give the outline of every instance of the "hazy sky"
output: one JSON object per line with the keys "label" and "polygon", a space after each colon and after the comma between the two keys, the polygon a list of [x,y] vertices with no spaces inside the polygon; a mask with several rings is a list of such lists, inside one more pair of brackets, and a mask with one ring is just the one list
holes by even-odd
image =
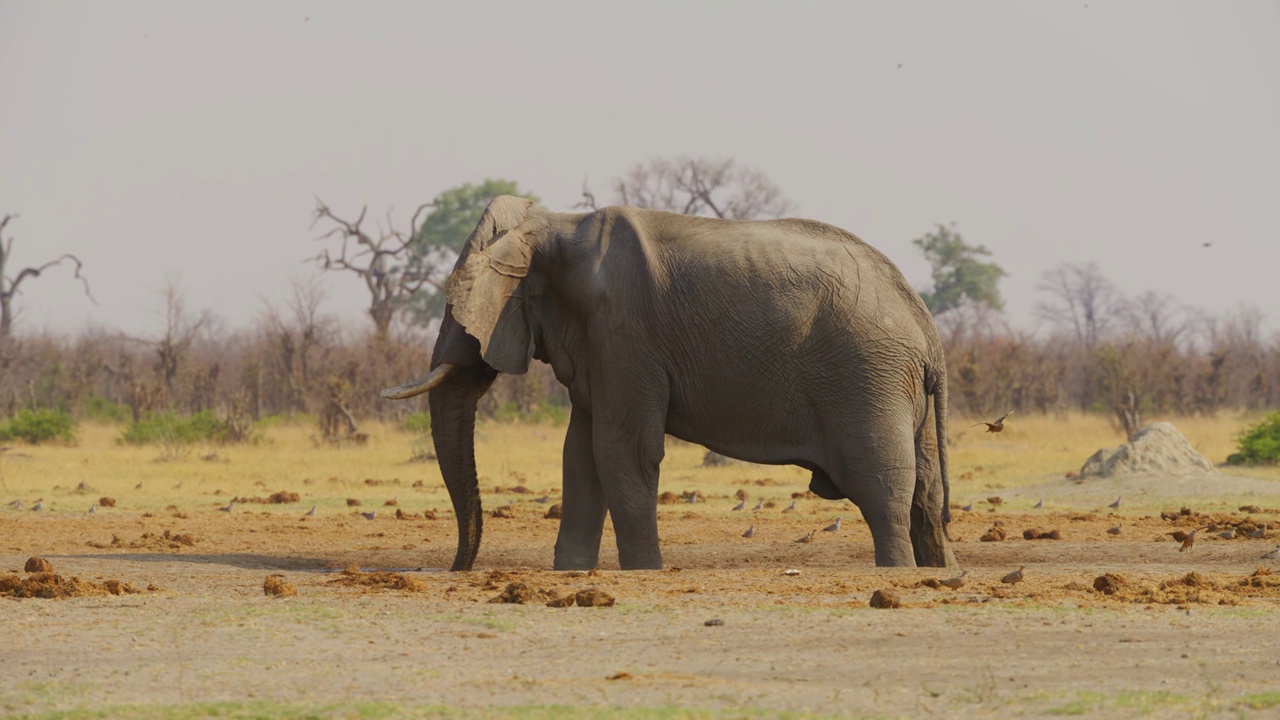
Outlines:
{"label": "hazy sky", "polygon": [[[99,322],[140,334],[157,328],[158,288],[177,275],[193,309],[208,308],[234,326],[253,322],[265,298],[281,298],[290,278],[313,272],[301,261],[321,249],[309,218],[317,194],[340,213],[396,211],[398,221],[442,189],[491,176],[513,178],[558,210],[576,203],[585,176],[602,196],[608,180],[639,160],[679,154],[728,155],[768,173],[800,207],[799,214],[843,226],[885,251],[918,286],[928,281],[927,267],[911,242],[938,222],[954,222],[967,241],[986,244],[1010,274],[1002,286],[1014,322],[1030,328],[1039,274],[1060,262],[1097,261],[1126,293],[1154,289],[1215,312],[1253,304],[1280,321],[1280,5],[1275,2],[1021,2],[405,2],[0,2],[0,212],[21,214],[11,225],[17,268],[68,250],[82,257],[101,307],[91,306],[65,269],[24,285],[20,328],[74,330]],[[329,280],[331,312],[357,319],[367,300],[354,276]]]}

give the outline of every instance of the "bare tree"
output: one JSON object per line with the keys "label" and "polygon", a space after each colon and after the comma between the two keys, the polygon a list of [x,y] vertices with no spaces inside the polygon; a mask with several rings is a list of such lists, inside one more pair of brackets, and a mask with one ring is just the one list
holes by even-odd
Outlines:
{"label": "bare tree", "polygon": [[1055,325],[1073,332],[1077,341],[1087,348],[1094,348],[1125,309],[1124,298],[1111,282],[1105,277],[1097,264],[1092,262],[1085,265],[1063,264],[1044,273],[1038,289],[1048,294],[1051,299],[1037,304],[1035,314]]}
{"label": "bare tree", "polygon": [[14,240],[11,235],[7,241],[3,238],[3,231],[10,221],[18,215],[5,215],[0,221],[0,344],[11,337],[14,317],[12,306],[12,301],[25,279],[38,277],[46,270],[67,261],[74,264],[74,277],[82,282],[86,294],[90,300],[97,304],[90,290],[87,279],[81,275],[82,263],[78,257],[69,253],[65,253],[54,259],[37,266],[25,267],[12,276],[8,275],[7,264],[11,258]]}
{"label": "bare tree", "polygon": [[265,303],[264,318],[272,338],[278,347],[282,374],[286,382],[288,408],[290,412],[304,410],[304,397],[312,382],[311,364],[313,353],[330,331],[330,323],[319,312],[326,294],[314,275],[305,280],[296,278],[291,282],[291,295],[286,304],[285,312],[269,302]]}
{"label": "bare tree", "polygon": [[385,228],[380,227],[376,238],[361,228],[368,210],[366,205],[354,222],[337,217],[323,201],[317,199],[312,227],[323,220],[337,225],[318,239],[341,238],[341,246],[335,258],[327,248],[311,259],[325,271],[347,271],[355,274],[363,280],[370,294],[369,316],[373,320],[378,341],[385,344],[395,316],[418,290],[428,285],[442,291],[441,280],[436,273],[403,270],[409,265],[411,244],[421,225],[420,217],[433,203],[424,203],[413,213],[408,234],[397,230],[392,222],[388,211]]}
{"label": "bare tree", "polygon": [[[731,158],[718,158],[683,156],[669,159],[657,158],[637,164],[611,183],[615,200],[618,204],[676,212],[689,215],[704,215],[736,220],[747,220],[782,217],[795,211],[795,205],[786,198],[779,187],[761,170],[739,165]],[[584,182],[583,199],[577,206],[596,210],[595,196]]]}
{"label": "bare tree", "polygon": [[1158,346],[1176,345],[1192,327],[1191,317],[1186,309],[1178,305],[1172,296],[1148,290],[1125,304],[1122,313],[1131,331],[1137,335],[1146,339]]}
{"label": "bare tree", "polygon": [[176,279],[170,279],[159,292],[164,304],[161,314],[163,333],[153,338],[129,338],[132,342],[147,346],[155,355],[154,371],[162,382],[167,402],[172,402],[177,396],[175,392],[175,380],[194,342],[214,321],[209,311],[203,311],[193,318],[186,309],[185,298]]}

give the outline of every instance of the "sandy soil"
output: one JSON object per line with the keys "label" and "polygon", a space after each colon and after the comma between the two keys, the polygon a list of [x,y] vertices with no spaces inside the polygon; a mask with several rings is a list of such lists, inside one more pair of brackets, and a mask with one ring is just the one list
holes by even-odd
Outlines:
{"label": "sandy soil", "polygon": [[[41,713],[72,709],[265,700],[303,708],[375,700],[418,706],[673,706],[748,714],[798,711],[847,716],[1038,716],[1051,714],[1274,717],[1280,702],[1280,564],[1259,559],[1280,541],[1280,494],[1275,483],[1234,478],[1230,493],[1257,497],[1255,511],[1176,514],[1104,509],[1103,503],[1129,490],[1094,480],[1088,495],[1070,480],[1025,489],[996,506],[982,498],[952,525],[957,557],[970,574],[959,591],[926,585],[957,574],[951,570],[874,568],[870,536],[854,507],[801,497],[796,511],[731,512],[729,495],[660,507],[667,571],[620,573],[608,533],[603,569],[593,574],[549,572],[557,523],[531,495],[485,496],[488,507],[514,501],[512,518],[487,518],[478,571],[458,574],[441,571],[452,558],[456,529],[447,510],[428,520],[409,500],[366,521],[355,508],[303,518],[307,504],[246,505],[224,514],[209,506],[148,513],[102,507],[94,514],[0,509],[0,577],[39,580],[23,568],[32,555],[47,559],[62,578],[126,583],[139,592],[53,600],[0,598],[0,714]],[[1253,528],[1270,524],[1269,538],[1224,540],[1204,529],[1188,553],[1166,534],[1199,526]],[[594,587],[617,599],[612,607],[547,607],[546,601]],[[867,601],[876,589],[893,590],[905,607],[873,611]],[[527,586],[528,604],[491,604],[513,582]],[[1128,581],[1112,596],[1093,589],[1094,579],[1108,572]],[[268,597],[262,587],[269,575],[297,589],[297,596]],[[837,534],[817,532],[812,543],[793,542],[840,514],[845,522]],[[1184,498],[1208,487],[1203,479],[1165,490]],[[1028,529],[1057,530],[1061,539],[1023,540]],[[1025,581],[1007,586],[999,578],[1025,565]],[[982,543],[978,537],[998,526],[1008,539]],[[351,565],[395,575],[341,573]],[[1028,509],[1042,495],[1047,509]],[[740,537],[754,523],[755,537]]]}

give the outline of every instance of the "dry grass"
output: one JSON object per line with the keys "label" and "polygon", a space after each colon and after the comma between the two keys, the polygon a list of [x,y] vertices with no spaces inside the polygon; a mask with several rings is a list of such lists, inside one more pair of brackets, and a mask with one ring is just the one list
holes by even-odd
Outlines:
{"label": "dry grass", "polygon": [[[118,426],[82,425],[76,446],[21,447],[0,459],[0,500],[22,499],[28,504],[43,496],[47,510],[83,513],[104,494],[119,499],[118,511],[161,512],[172,504],[180,511],[209,511],[235,497],[261,497],[283,490],[302,493],[300,504],[245,506],[244,511],[286,513],[304,512],[313,503],[334,513],[353,513],[345,499],[358,498],[364,509],[377,509],[390,499],[413,497],[419,506],[450,507],[437,466],[431,462],[409,462],[415,437],[392,427],[369,424],[370,442],[362,447],[317,447],[312,441],[313,427],[280,425],[267,428],[265,441],[256,445],[199,448],[182,461],[160,461],[158,448],[117,445]],[[1076,470],[1093,451],[1124,441],[1104,417],[1075,415],[1064,419],[1014,415],[1001,435],[984,434],[965,419],[955,419],[951,450],[954,498],[1040,483]],[[562,426],[483,423],[478,430],[477,450],[482,492],[523,485],[537,495],[559,495]],[[751,496],[782,501],[807,486],[808,473],[798,468],[739,464],[703,469],[703,448],[671,439],[663,466],[662,490],[677,493],[698,489],[703,496],[726,497],[745,487]],[[1234,434],[1257,418],[1224,413],[1216,418],[1177,418],[1171,419],[1198,450],[1219,464],[1234,450]],[[1230,474],[1280,480],[1280,468],[1226,469]],[[92,489],[86,494],[73,492],[81,481]]]}

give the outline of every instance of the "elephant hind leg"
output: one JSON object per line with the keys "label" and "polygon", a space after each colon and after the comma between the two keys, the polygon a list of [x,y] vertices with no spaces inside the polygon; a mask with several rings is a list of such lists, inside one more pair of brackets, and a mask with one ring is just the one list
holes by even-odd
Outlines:
{"label": "elephant hind leg", "polygon": [[871,532],[875,548],[876,565],[882,567],[915,567],[916,563],[911,536],[911,515],[915,478],[915,460],[911,428],[907,426],[901,432],[853,439],[846,445],[843,469],[836,479],[837,486],[858,506]]}

